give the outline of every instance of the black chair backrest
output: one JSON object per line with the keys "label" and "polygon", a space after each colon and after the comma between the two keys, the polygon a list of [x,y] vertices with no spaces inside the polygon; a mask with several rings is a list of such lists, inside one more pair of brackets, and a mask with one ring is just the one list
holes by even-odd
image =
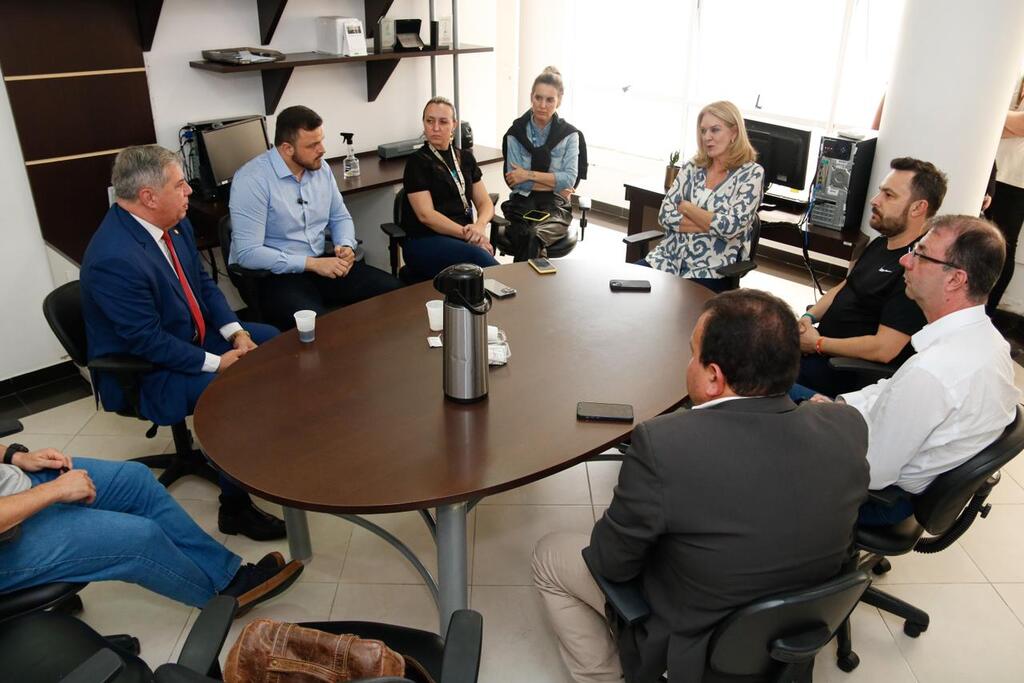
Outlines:
{"label": "black chair backrest", "polygon": [[230,250],[230,245],[233,231],[230,213],[222,217],[218,223],[218,237],[223,263],[227,266],[229,262]]}
{"label": "black chair backrest", "polygon": [[43,301],[43,314],[53,332],[74,363],[80,367],[87,367],[87,342],[85,326],[82,310],[80,283],[76,280],[60,286],[48,294]]}
{"label": "black chair backrest", "polygon": [[402,227],[402,219],[405,208],[406,200],[406,193],[403,187],[395,195],[393,206],[393,222],[400,227]]}
{"label": "black chair backrest", "polygon": [[761,226],[761,219],[755,214],[751,229],[751,235],[750,252],[746,259],[752,260],[756,257],[759,241]]}
{"label": "black chair backrest", "polygon": [[853,610],[871,580],[863,571],[859,570],[843,574],[823,584],[799,591],[760,600],[733,613],[717,626],[710,641],[708,660],[711,669],[720,674],[739,676],[766,675],[779,665],[770,657],[771,643],[777,639],[824,629],[829,633],[826,642]]}
{"label": "black chair backrest", "polygon": [[[233,230],[231,216],[228,214],[221,218],[218,224],[218,237],[222,256],[228,276],[229,280],[236,289],[242,294],[244,300],[245,288],[241,276],[229,266],[230,248]],[[251,307],[250,301],[244,302]]]}
{"label": "black chair backrest", "polygon": [[992,475],[1024,449],[1024,411],[1018,404],[1014,419],[996,440],[966,462],[936,478],[928,488],[914,499],[914,514],[920,524],[932,535],[940,535],[949,529],[980,486]]}

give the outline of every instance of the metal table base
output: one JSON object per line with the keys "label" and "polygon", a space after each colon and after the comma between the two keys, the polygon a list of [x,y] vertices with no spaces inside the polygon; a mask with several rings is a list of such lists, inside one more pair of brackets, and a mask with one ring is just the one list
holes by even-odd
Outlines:
{"label": "metal table base", "polygon": [[[439,506],[436,510],[436,520],[425,511],[420,511],[435,540],[438,570],[436,580],[415,553],[399,539],[378,525],[359,515],[343,514],[336,515],[373,533],[400,552],[419,574],[430,591],[439,612],[439,633],[444,638],[453,612],[468,607],[468,552],[467,521],[468,513],[476,504],[476,500]],[[312,557],[312,548],[306,511],[294,508],[283,507],[291,558],[307,563]]]}

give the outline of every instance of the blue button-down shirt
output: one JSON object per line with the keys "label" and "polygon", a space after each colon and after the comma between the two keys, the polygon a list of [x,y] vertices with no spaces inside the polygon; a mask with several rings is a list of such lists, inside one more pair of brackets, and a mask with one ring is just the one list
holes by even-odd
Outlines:
{"label": "blue button-down shirt", "polygon": [[229,261],[254,270],[268,270],[276,274],[304,272],[306,257],[319,257],[324,253],[326,229],[330,229],[335,246],[356,247],[354,223],[344,203],[332,171],[326,162],[316,171],[305,170],[300,181],[296,179],[275,147],[249,161],[236,172],[231,185],[230,208],[233,230]]}
{"label": "blue button-down shirt", "polygon": [[[578,174],[579,134],[574,132],[559,142],[551,151],[551,162],[548,172],[553,173],[556,181],[553,192],[559,192],[575,186]],[[505,166],[506,173],[512,170],[512,163],[531,171],[531,157],[515,137],[510,135],[507,138],[507,151],[508,155]],[[527,124],[527,134],[534,147],[542,146],[546,142],[552,128],[550,123],[542,129],[536,127],[531,116]],[[512,187],[512,191],[524,195],[529,195],[533,188],[533,181],[525,181]]]}

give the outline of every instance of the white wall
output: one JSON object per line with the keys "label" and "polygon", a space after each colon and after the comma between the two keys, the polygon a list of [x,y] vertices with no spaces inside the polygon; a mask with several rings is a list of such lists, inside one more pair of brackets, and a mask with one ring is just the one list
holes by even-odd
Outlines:
{"label": "white wall", "polygon": [[6,379],[56,364],[63,359],[63,351],[47,326],[41,311],[42,300],[54,285],[33,202],[6,89],[0,86],[0,204],[3,208],[2,245],[0,252],[0,309],[3,315],[3,329],[0,335],[0,379]]}

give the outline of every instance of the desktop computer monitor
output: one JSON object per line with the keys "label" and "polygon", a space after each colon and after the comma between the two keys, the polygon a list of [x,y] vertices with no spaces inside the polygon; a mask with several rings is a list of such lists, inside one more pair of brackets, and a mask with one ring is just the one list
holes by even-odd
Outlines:
{"label": "desktop computer monitor", "polygon": [[811,137],[811,130],[786,126],[745,118],[745,124],[748,136],[752,145],[758,153],[758,163],[765,169],[765,188],[772,183],[803,191],[806,187],[807,166],[810,151]]}
{"label": "desktop computer monitor", "polygon": [[216,124],[197,129],[200,142],[200,159],[209,183],[216,189],[230,183],[235,172],[248,161],[269,149],[264,117],[253,117],[217,125]]}

